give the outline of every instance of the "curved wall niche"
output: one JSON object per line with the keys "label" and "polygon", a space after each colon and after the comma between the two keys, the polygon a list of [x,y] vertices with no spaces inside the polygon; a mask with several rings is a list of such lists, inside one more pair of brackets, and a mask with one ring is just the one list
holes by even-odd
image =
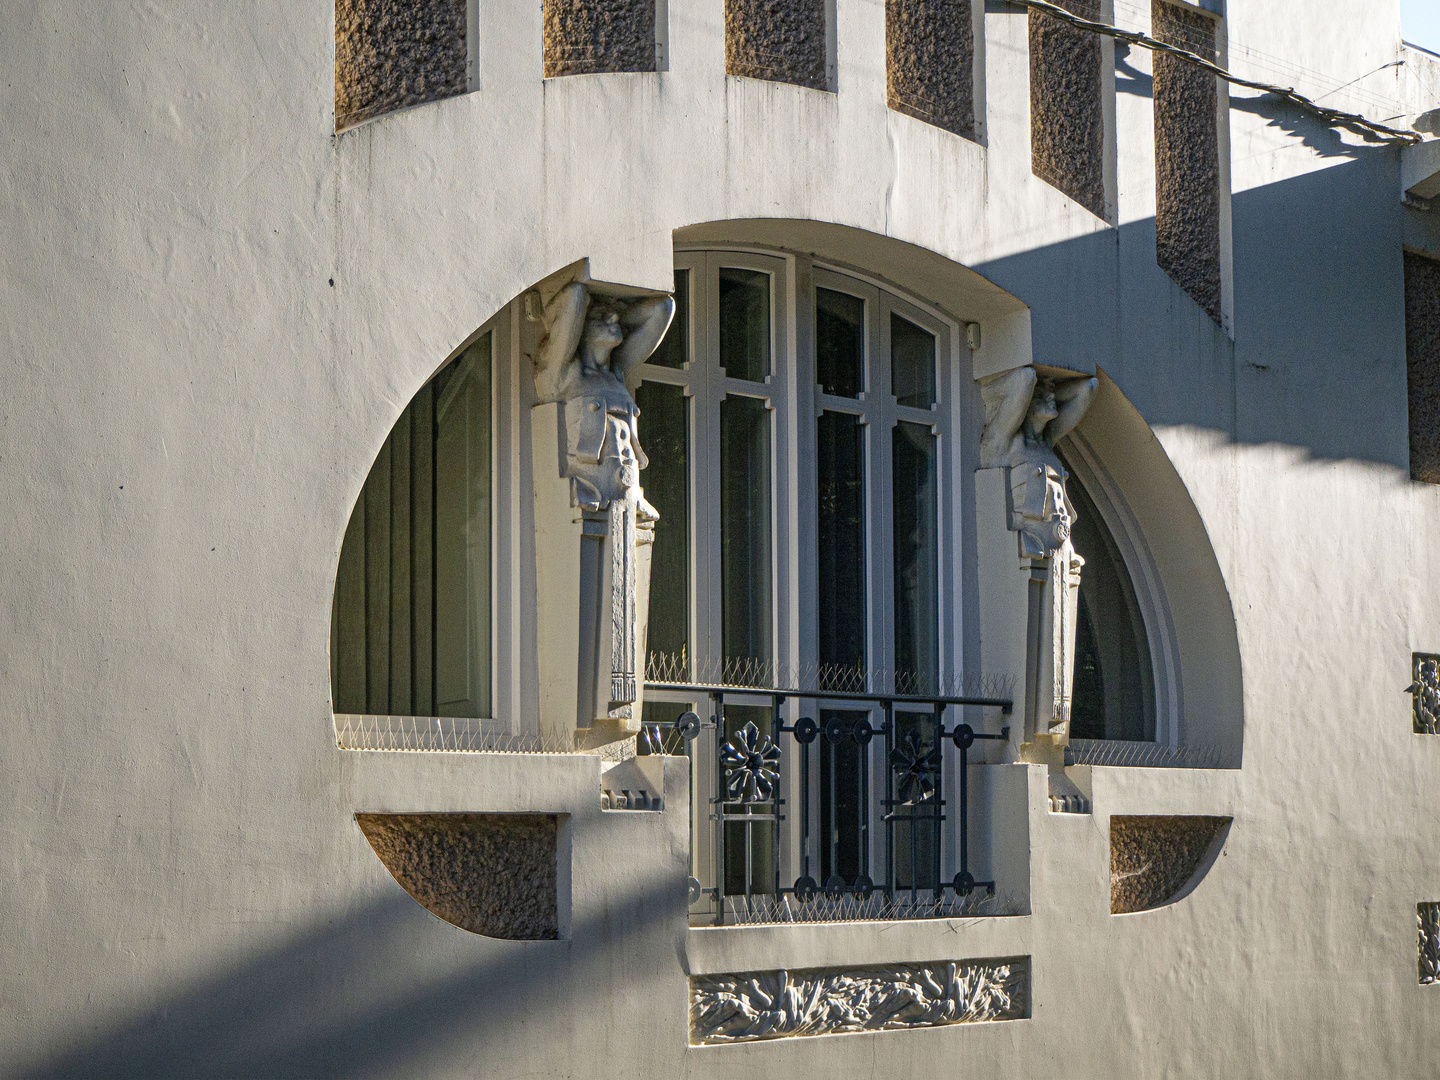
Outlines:
{"label": "curved wall niche", "polygon": [[1223,846],[1232,818],[1208,816],[1111,816],[1110,821],[1111,876],[1111,914],[1135,913],[1172,904],[1188,895],[1205,876]]}
{"label": "curved wall niche", "polygon": [[515,940],[548,940],[558,938],[557,861],[558,816],[553,814],[417,813],[405,814],[356,813],[356,821],[378,857],[404,890],[431,913],[465,930],[490,937]]}

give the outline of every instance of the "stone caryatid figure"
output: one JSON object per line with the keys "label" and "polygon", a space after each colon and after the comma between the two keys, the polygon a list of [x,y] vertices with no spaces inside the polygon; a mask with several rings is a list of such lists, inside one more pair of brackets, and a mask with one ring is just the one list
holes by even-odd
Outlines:
{"label": "stone caryatid figure", "polygon": [[658,513],[644,497],[639,474],[648,462],[638,440],[638,408],[626,384],[627,373],[651,354],[663,338],[674,313],[674,299],[668,296],[627,299],[593,295],[584,283],[573,282],[560,289],[543,308],[544,335],[535,354],[535,383],[539,402],[561,402],[564,432],[563,476],[570,480],[572,505],[582,510],[584,536],[602,541],[602,553],[592,581],[601,606],[592,621],[583,600],[580,618],[582,670],[594,670],[597,679],[591,714],[598,720],[631,720],[643,666],[644,620],[640,599],[648,596],[648,553],[639,551],[652,543]]}
{"label": "stone caryatid figure", "polygon": [[987,414],[980,447],[980,467],[1006,469],[1007,525],[1017,536],[1021,566],[1030,577],[1026,670],[1026,742],[1038,734],[1050,735],[1062,743],[1068,738],[1079,584],[1083,563],[1070,538],[1076,512],[1066,493],[1067,473],[1054,450],[1054,443],[1079,424],[1099,384],[1095,378],[1049,378],[1026,366],[995,377],[981,386]]}

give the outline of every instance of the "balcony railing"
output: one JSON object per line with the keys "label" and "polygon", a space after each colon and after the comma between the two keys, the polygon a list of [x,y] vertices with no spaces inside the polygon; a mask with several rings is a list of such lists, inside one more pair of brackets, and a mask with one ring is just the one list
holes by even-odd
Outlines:
{"label": "balcony railing", "polygon": [[[651,751],[690,752],[701,801],[692,839],[699,861],[691,866],[691,914],[715,921],[818,921],[830,918],[926,917],[961,913],[978,891],[994,896],[994,880],[978,881],[970,869],[968,753],[977,741],[1009,739],[1008,725],[998,733],[980,732],[954,712],[965,707],[997,708],[1004,717],[1012,713],[1013,701],[1007,696],[869,692],[856,688],[803,690],[727,683],[647,682],[647,692],[708,701],[708,718],[691,709],[671,721],[647,723],[640,742]],[[944,739],[956,747],[956,872],[947,880],[940,879],[946,815]],[[798,873],[791,884],[784,884],[781,827],[792,804],[798,812],[798,850],[787,861]],[[782,720],[787,702],[796,702],[792,714],[812,705],[821,717],[801,715],[788,725]]]}

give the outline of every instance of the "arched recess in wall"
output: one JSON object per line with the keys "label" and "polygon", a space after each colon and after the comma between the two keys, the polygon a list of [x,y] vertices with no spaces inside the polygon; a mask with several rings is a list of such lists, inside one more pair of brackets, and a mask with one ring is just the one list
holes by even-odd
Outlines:
{"label": "arched recess in wall", "polygon": [[1156,743],[1180,754],[1174,763],[1239,768],[1243,742],[1242,670],[1234,617],[1227,588],[1203,522],[1184,483],[1145,420],[1105,372],[1099,370],[1099,392],[1081,424],[1059,447],[1079,483],[1082,501],[1099,514],[1128,571],[1141,612],[1154,685]]}

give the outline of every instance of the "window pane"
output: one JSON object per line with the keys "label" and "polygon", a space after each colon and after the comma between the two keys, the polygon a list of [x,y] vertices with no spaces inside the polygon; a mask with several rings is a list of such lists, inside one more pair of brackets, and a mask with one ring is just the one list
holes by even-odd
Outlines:
{"label": "window pane", "polygon": [[[821,836],[820,841],[820,884],[829,885],[836,876],[842,885],[853,885],[857,877],[868,870],[866,847],[868,836],[865,799],[866,789],[864,771],[868,757],[867,748],[859,745],[851,734],[857,722],[868,722],[869,713],[858,710],[821,710],[820,767]],[[835,723],[838,739],[830,738],[829,727]]]}
{"label": "window pane", "polygon": [[818,647],[821,689],[861,691],[866,688],[866,619],[864,430],[858,417],[825,411],[817,423],[818,521]]}
{"label": "window pane", "polygon": [[938,627],[936,439],[927,426],[903,421],[893,429],[893,539],[894,621],[897,692],[935,693],[938,679]]}
{"label": "window pane", "polygon": [[895,887],[900,889],[932,890],[938,887],[938,861],[940,777],[939,759],[929,757],[940,748],[934,715],[898,711],[894,714],[895,734],[890,765],[892,769],[895,805],[890,809],[894,816],[892,849]]}
{"label": "window pane", "polygon": [[816,288],[816,339],[817,379],[826,394],[856,398],[864,388],[863,377],[865,349],[864,301],[860,298],[832,290]]}
{"label": "window pane", "polygon": [[936,339],[931,333],[898,315],[891,314],[892,391],[898,405],[929,409],[935,402],[936,372]]}
{"label": "window pane", "polygon": [[760,382],[771,373],[770,276],[763,272],[734,268],[721,268],[719,272],[719,334],[720,364],[729,377]]}
{"label": "window pane", "polygon": [[761,399],[729,396],[720,404],[722,650],[728,679],[762,686],[770,681],[771,642],[770,463],[770,425],[767,406]]}
{"label": "window pane", "polygon": [[671,675],[688,671],[689,525],[688,402],[683,388],[646,381],[638,389],[640,443],[650,461],[641,478],[646,498],[659,511],[652,556],[647,652],[668,658],[661,664]]}
{"label": "window pane", "polygon": [[[750,824],[732,821],[725,824],[724,893],[728,896],[774,892],[775,886],[774,822],[766,821]],[[769,739],[772,734],[772,710],[764,706],[748,706],[725,704],[724,709],[724,735],[727,742],[736,736],[747,723],[754,723],[762,738]],[[743,813],[774,814],[776,807],[767,801],[757,804],[725,803],[721,805],[727,814]]]}
{"label": "window pane", "polygon": [[490,395],[491,339],[487,334],[438,377],[435,428],[435,698],[437,715],[481,717],[490,715]]}
{"label": "window pane", "polygon": [[1154,675],[1143,619],[1133,585],[1120,550],[1094,503],[1072,473],[1066,488],[1077,515],[1072,530],[1072,541],[1085,563],[1082,571],[1077,626],[1075,677],[1072,690],[1071,737],[1095,739],[1152,740],[1156,737]]}
{"label": "window pane", "polygon": [[336,711],[380,714],[488,717],[491,709],[490,570],[491,519],[490,412],[491,338],[487,333],[422,389],[398,420],[373,465],[346,531],[338,570],[332,630],[332,692]]}
{"label": "window pane", "polygon": [[690,271],[683,269],[675,269],[675,313],[671,324],[662,342],[648,360],[649,364],[670,368],[682,368],[688,359],[689,335]]}

